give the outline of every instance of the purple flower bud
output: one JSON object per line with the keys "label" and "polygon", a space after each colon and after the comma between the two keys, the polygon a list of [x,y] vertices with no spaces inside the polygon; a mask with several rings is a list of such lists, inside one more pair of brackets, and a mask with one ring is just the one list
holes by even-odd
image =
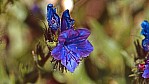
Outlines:
{"label": "purple flower bud", "polygon": [[73,28],[74,22],[74,20],[70,18],[69,11],[70,10],[65,10],[62,15],[61,22],[61,31],[67,30],[68,29]]}
{"label": "purple flower bud", "polygon": [[47,19],[49,27],[54,31],[56,31],[60,26],[60,19],[56,12],[56,10],[57,9],[53,8],[53,4],[48,4],[47,9]]}
{"label": "purple flower bud", "polygon": [[149,25],[148,21],[144,20],[146,21],[143,21],[141,25],[142,27],[142,29],[141,34],[148,38],[149,38]]}
{"label": "purple flower bud", "polygon": [[147,38],[146,38],[142,40],[142,46],[145,51],[149,51],[149,39]]}

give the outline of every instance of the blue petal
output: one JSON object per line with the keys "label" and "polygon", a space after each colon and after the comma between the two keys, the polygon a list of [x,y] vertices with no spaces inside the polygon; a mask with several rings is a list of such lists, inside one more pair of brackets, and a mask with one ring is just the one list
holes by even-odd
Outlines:
{"label": "blue petal", "polygon": [[69,30],[64,31],[60,34],[58,39],[60,43],[65,43],[63,42],[68,41],[75,37],[77,37],[79,35],[78,32],[73,29],[69,29]]}
{"label": "blue petal", "polygon": [[56,9],[54,9],[52,4],[48,4],[47,7],[47,18],[48,24],[51,29],[55,31],[60,27],[60,19],[56,12]]}
{"label": "blue petal", "polygon": [[143,78],[149,78],[149,65],[145,65],[145,69],[142,75]]}
{"label": "blue petal", "polygon": [[70,10],[65,10],[62,15],[61,24],[61,31],[63,31],[68,29],[73,28],[74,22],[74,20],[70,18],[69,11]]}
{"label": "blue petal", "polygon": [[146,30],[142,29],[141,32],[142,35],[146,35],[146,33],[147,35]]}
{"label": "blue petal", "polygon": [[75,69],[78,65],[80,61],[80,58],[75,55],[77,54],[69,50],[68,49],[65,45],[65,51],[66,49],[64,56],[62,57],[64,57],[61,61],[62,65],[64,65],[70,72],[74,72]]}
{"label": "blue petal", "polygon": [[70,72],[74,72],[75,69],[78,65],[80,61],[80,57],[77,57],[76,53],[72,52],[74,51],[69,50],[67,46],[59,44],[57,45],[59,46],[57,46],[53,49],[51,53],[54,58],[54,59],[59,60],[61,60],[61,64],[65,66]]}
{"label": "blue petal", "polygon": [[89,56],[89,54],[93,51],[93,47],[89,41],[87,39],[86,41],[79,43],[75,43],[68,45],[68,48],[75,53],[77,53],[76,56],[79,57],[85,57]]}
{"label": "blue petal", "polygon": [[51,55],[55,58],[53,59],[61,60],[62,58],[62,56],[65,51],[66,50],[62,47],[64,46],[59,44],[51,51]]}
{"label": "blue petal", "polygon": [[90,31],[88,29],[82,28],[83,29],[79,29],[75,30],[77,31],[79,35],[77,39],[75,40],[81,40],[82,41],[86,40],[89,36],[90,35]]}
{"label": "blue petal", "polygon": [[149,39],[147,38],[146,38],[142,40],[142,46],[145,51],[149,51]]}
{"label": "blue petal", "polygon": [[149,38],[149,28],[147,29],[142,29],[141,34],[145,36],[147,38]]}
{"label": "blue petal", "polygon": [[146,28],[149,23],[147,22],[149,21],[144,20],[141,24],[142,28]]}
{"label": "blue petal", "polygon": [[66,59],[64,60],[61,61],[61,62],[70,72],[74,72],[75,69],[78,65],[78,63],[72,59],[69,59],[68,63],[66,63]]}
{"label": "blue petal", "polygon": [[89,30],[84,28],[85,29],[79,29],[75,30],[73,29],[69,29],[61,33],[58,39],[59,39],[60,43],[64,43],[65,41],[66,44],[70,44],[75,42],[78,43],[86,40],[90,34],[90,31]]}

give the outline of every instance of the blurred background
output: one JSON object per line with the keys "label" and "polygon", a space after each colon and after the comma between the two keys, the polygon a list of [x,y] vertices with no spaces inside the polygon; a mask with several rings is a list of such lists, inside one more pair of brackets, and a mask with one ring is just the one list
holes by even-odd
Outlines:
{"label": "blurred background", "polygon": [[[128,77],[132,73],[131,69],[135,66],[134,57],[137,55],[135,50],[134,41],[138,39],[140,43],[143,38],[140,34],[141,27],[140,25],[143,20],[149,20],[149,0],[1,0],[0,3],[0,84],[54,84],[133,84],[133,77]],[[94,51],[86,58],[82,61],[76,69],[74,73],[66,72],[63,73],[60,71],[53,69],[53,64],[50,62],[52,58],[50,57],[43,62],[37,63],[37,60],[43,60],[35,56],[35,52],[39,51],[39,54],[48,54],[48,50],[44,42],[44,28],[48,27],[46,19],[46,7],[48,3],[52,3],[57,10],[58,14],[61,16],[62,12],[66,9],[70,10],[71,17],[75,20],[75,28],[88,28],[91,32],[91,36],[87,39],[92,43],[94,47]]]}

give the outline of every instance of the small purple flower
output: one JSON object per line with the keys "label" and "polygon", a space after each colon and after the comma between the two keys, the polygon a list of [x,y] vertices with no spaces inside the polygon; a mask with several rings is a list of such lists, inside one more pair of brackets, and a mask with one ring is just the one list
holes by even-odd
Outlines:
{"label": "small purple flower", "polygon": [[149,78],[149,64],[146,64],[145,67],[144,71],[142,75],[143,78]]}
{"label": "small purple flower", "polygon": [[68,29],[73,28],[74,22],[74,20],[70,18],[69,11],[70,10],[65,10],[62,15],[61,22],[61,31],[68,30]]}
{"label": "small purple flower", "polygon": [[147,56],[147,59],[145,61],[145,66],[142,76],[144,78],[149,78],[149,56]]}
{"label": "small purple flower", "polygon": [[146,38],[142,40],[142,46],[145,51],[149,51],[149,39],[147,38]]}
{"label": "small purple flower", "polygon": [[60,29],[60,19],[56,12],[56,10],[57,9],[53,8],[53,4],[48,4],[47,7],[47,16],[48,26],[54,31],[56,31],[59,27]]}
{"label": "small purple flower", "polygon": [[59,41],[58,45],[53,49],[51,53],[54,58],[54,59],[59,60],[61,60],[61,64],[65,66],[70,72],[74,72],[75,68],[77,67],[79,63],[81,58],[87,57],[93,50],[93,46],[91,44],[87,39],[90,34],[89,30],[85,29],[78,29],[76,30],[72,29],[68,29],[70,30],[66,30],[64,31],[60,34],[58,39]]}

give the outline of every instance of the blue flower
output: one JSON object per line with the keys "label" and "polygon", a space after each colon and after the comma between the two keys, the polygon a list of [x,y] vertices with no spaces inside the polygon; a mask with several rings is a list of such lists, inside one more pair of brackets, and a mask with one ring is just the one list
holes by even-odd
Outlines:
{"label": "blue flower", "polygon": [[60,29],[60,19],[56,12],[56,10],[57,9],[53,8],[53,4],[48,4],[47,7],[47,16],[48,26],[54,31],[56,31],[59,27]]}
{"label": "blue flower", "polygon": [[142,29],[141,34],[145,36],[145,37],[142,41],[142,46],[145,51],[149,51],[149,25],[148,21],[144,20],[146,21],[143,21],[141,25],[142,27]]}
{"label": "blue flower", "polygon": [[60,28],[60,33],[58,39],[58,43],[56,47],[52,50],[51,54],[56,61],[58,61],[55,63],[60,63],[71,72],[74,72],[75,68],[77,67],[80,62],[81,59],[88,56],[93,50],[93,46],[91,44],[87,39],[90,34],[90,32],[89,30],[84,28],[85,29],[74,29],[74,20],[70,18],[69,10],[65,10],[62,15],[61,22],[60,21],[59,17],[56,13],[56,9],[54,9],[52,4],[49,4],[47,7],[47,19],[49,27],[52,30],[57,31],[58,28]]}
{"label": "blue flower", "polygon": [[63,31],[59,36],[58,41],[59,39],[59,42],[55,48],[53,49],[51,53],[54,58],[54,59],[59,60],[61,60],[61,64],[65,66],[70,72],[74,72],[75,68],[77,67],[81,59],[88,56],[93,50],[93,46],[91,44],[87,39],[90,34],[90,31],[86,29],[75,29],[77,30],[71,29],[70,29]]}

